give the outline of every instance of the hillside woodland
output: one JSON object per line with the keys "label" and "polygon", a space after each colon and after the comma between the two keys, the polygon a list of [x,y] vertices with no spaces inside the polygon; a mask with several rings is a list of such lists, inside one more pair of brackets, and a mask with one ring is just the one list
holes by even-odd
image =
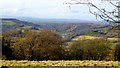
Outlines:
{"label": "hillside woodland", "polygon": [[[59,24],[61,25],[55,24],[48,24],[44,25],[25,22],[15,19],[3,19],[3,20],[1,23],[3,31],[2,36],[2,55],[3,53],[2,59],[7,60],[120,60],[120,42],[119,44],[117,40],[116,41],[114,39],[120,39],[118,38],[117,37],[117,32],[115,33],[112,32],[115,31],[110,29],[112,28],[106,25],[105,26],[96,24],[92,24],[88,23],[84,24],[83,23],[71,24]],[[86,36],[89,35],[89,37],[93,37],[97,36],[98,38],[87,39],[80,37],[82,36]],[[114,38],[111,40],[108,38]],[[73,40],[76,39],[77,37],[77,40]]]}

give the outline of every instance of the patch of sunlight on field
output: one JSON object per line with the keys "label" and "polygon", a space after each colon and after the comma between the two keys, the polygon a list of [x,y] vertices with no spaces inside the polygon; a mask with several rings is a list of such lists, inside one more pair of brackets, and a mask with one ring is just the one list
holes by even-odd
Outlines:
{"label": "patch of sunlight on field", "polygon": [[[88,36],[80,36],[71,40],[75,41],[79,40],[92,39],[96,39],[103,38],[105,37],[100,37]],[[119,39],[117,38],[107,38],[108,40],[113,41],[117,41]]]}
{"label": "patch of sunlight on field", "polygon": [[22,28],[27,29],[32,28],[32,26],[25,26]]}
{"label": "patch of sunlight on field", "polygon": [[117,41],[119,39],[117,38],[108,38],[108,40],[113,41],[113,40]]}
{"label": "patch of sunlight on field", "polygon": [[2,66],[118,66],[118,61],[91,61],[93,60],[89,61],[87,60],[81,61],[77,60],[65,61],[64,60],[58,61],[31,61],[23,60],[19,61],[13,60],[10,61],[6,60],[2,60]]}
{"label": "patch of sunlight on field", "polygon": [[14,25],[17,24],[11,21],[1,21],[4,23],[0,23],[0,25]]}

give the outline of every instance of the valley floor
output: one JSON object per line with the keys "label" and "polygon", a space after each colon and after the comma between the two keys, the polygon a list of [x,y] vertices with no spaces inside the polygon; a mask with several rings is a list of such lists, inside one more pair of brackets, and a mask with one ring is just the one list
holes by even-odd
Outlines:
{"label": "valley floor", "polygon": [[68,60],[64,61],[66,60],[54,61],[49,61],[51,60],[45,61],[35,61],[21,60],[22,61],[10,60],[11,61],[7,60],[2,60],[2,65],[0,66],[112,66],[112,67],[114,66],[118,66],[118,64],[119,66],[118,61],[95,61],[91,60],[91,61],[86,60],[82,61],[76,60]]}

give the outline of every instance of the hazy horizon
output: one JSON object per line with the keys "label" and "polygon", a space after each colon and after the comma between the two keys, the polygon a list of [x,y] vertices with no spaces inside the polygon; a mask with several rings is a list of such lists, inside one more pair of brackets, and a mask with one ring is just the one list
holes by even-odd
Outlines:
{"label": "hazy horizon", "polygon": [[[54,19],[78,19],[84,21],[82,20],[86,21],[101,21],[101,19],[99,18],[96,20],[96,17],[93,15],[89,13],[88,6],[84,5],[72,5],[70,6],[72,7],[68,7],[71,5],[66,4],[63,3],[67,2],[71,2],[71,0],[43,0],[45,1],[41,0],[1,0],[0,3],[1,3],[0,6],[1,4],[0,9],[3,11],[0,11],[1,17],[6,17],[10,18],[14,17],[12,18],[17,17],[28,17],[39,18]],[[105,8],[109,10],[113,8],[114,7],[109,5],[111,4],[102,3]],[[93,0],[93,3],[97,5],[98,6],[99,6],[101,5],[97,2],[99,1]],[[108,6],[110,7],[105,7]]]}

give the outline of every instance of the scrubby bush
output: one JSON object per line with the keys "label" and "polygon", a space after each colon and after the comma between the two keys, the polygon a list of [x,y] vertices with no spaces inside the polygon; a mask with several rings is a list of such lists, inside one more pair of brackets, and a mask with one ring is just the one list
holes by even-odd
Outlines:
{"label": "scrubby bush", "polygon": [[113,49],[114,53],[113,51],[114,59],[115,60],[116,60],[120,61],[120,43],[118,43],[115,47],[114,51]]}
{"label": "scrubby bush", "polygon": [[12,50],[10,47],[10,39],[5,39],[3,36],[2,43],[2,59],[6,60],[11,59],[13,59]]}
{"label": "scrubby bush", "polygon": [[70,50],[71,55],[75,57],[70,57],[77,60],[78,58],[82,60],[104,60],[109,53],[111,49],[110,50],[110,45],[111,45],[105,38],[101,38],[99,39],[85,40],[80,40],[79,42],[75,42],[71,45]]}

